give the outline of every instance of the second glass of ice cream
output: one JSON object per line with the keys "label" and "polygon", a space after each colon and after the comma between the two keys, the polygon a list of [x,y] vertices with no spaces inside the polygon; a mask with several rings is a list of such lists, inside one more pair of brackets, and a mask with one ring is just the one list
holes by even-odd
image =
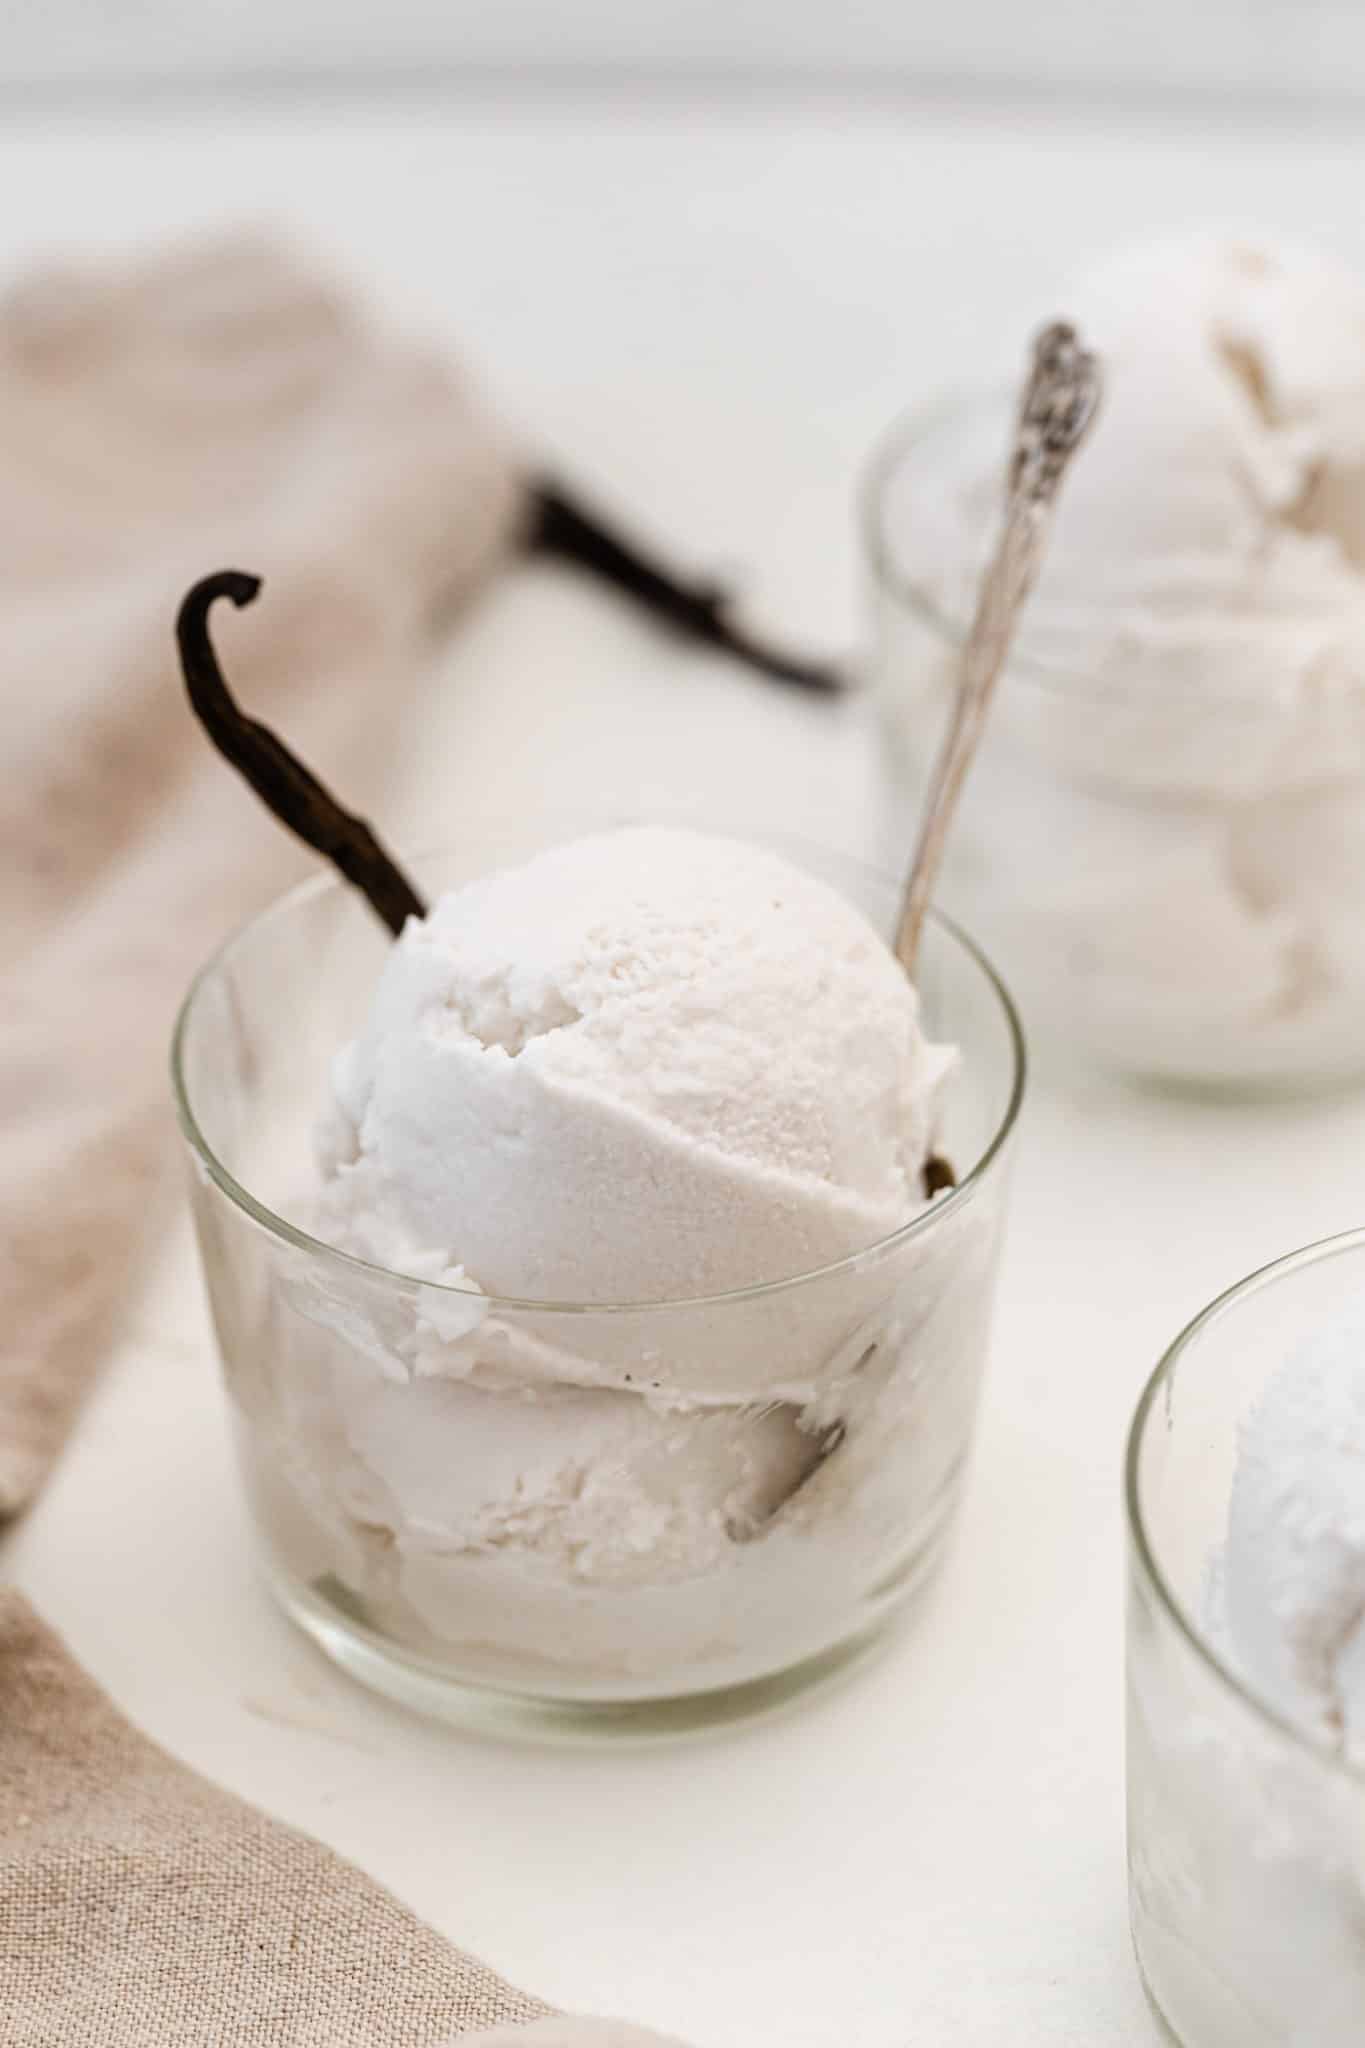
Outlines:
{"label": "second glass of ice cream", "polygon": [[1131,1427],[1126,1484],[1130,1572],[1127,1656],[1130,1907],[1136,1948],[1151,1998],[1181,2048],[1359,2048],[1365,2009],[1365,1231],[1357,1231],[1285,1257],[1231,1289],[1182,1332],[1151,1378]]}
{"label": "second glass of ice cream", "polygon": [[[1365,283],[1342,266],[1263,238],[1208,233],[1122,251],[1068,295],[1106,360],[1106,399],[1093,439],[1061,500],[1053,543],[954,830],[942,899],[992,948],[1040,1038],[1136,1074],[1204,1086],[1294,1090],[1365,1074]],[[893,844],[922,790],[956,678],[958,640],[992,524],[1007,406],[987,400],[921,412],[896,431],[879,456],[864,508],[873,608],[873,671],[898,795]]]}
{"label": "second glass of ice cream", "polygon": [[[1010,1003],[986,963],[952,926],[931,925],[913,993],[882,938],[896,914],[896,886],[806,854],[787,860],[728,839],[659,829],[597,835],[543,853],[532,831],[469,829],[459,857],[427,864],[425,885],[461,892],[390,949],[361,902],[327,879],[306,886],[238,936],[199,979],[179,1025],[176,1075],[194,1172],[195,1207],[243,1468],[270,1576],[286,1605],[342,1662],[419,1704],[575,1717],[689,1697],[705,1712],[742,1709],[840,1661],[880,1630],[938,1558],[961,1488],[982,1365],[1023,1056]],[[314,1151],[329,1069],[320,1203]],[[942,1189],[936,1149],[951,1157],[960,1185]]]}

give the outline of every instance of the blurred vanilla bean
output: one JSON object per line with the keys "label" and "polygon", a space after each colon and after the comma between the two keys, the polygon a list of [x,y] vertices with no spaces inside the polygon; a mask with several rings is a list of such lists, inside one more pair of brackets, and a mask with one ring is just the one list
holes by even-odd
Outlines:
{"label": "blurred vanilla bean", "polygon": [[1062,478],[1093,417],[1101,390],[1097,359],[1081,346],[1074,327],[1059,321],[1046,327],[1035,340],[1031,369],[1021,401],[1016,436],[1008,470],[1005,515],[1000,540],[983,578],[974,619],[962,651],[957,694],[950,725],[938,758],[918,842],[904,894],[894,949],[908,976],[913,979],[921,934],[941,866],[954,811],[982,733],[995,687],[1011,647],[1024,604],[1036,580],[1046,547],[1051,509]]}
{"label": "blurred vanilla bean", "polygon": [[587,571],[625,595],[654,617],[680,634],[724,652],[766,676],[815,693],[830,694],[843,689],[846,679],[838,664],[805,659],[746,630],[731,617],[731,595],[723,586],[686,582],[551,479],[542,477],[533,484],[530,521],[524,540],[529,552],[561,559]]}

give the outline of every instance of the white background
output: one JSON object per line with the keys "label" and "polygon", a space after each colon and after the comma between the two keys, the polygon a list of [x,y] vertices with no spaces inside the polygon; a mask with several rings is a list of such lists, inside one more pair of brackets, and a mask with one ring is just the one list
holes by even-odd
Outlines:
{"label": "white background", "polygon": [[[1145,1097],[1092,1077],[1040,1076],[1027,1118],[982,1437],[960,1539],[929,1608],[894,1656],[844,1691],[777,1725],[657,1753],[554,1754],[497,1747],[421,1726],[335,1678],[276,1618],[251,1574],[193,1261],[178,1235],[50,1492],[0,1557],[129,1712],[189,1762],[349,1853],[440,1926],[546,1997],[621,2012],[721,2048],[1155,2048],[1127,1949],[1123,1884],[1119,1462],[1126,1418],[1159,1349],[1214,1291],[1282,1250],[1363,1220],[1365,1109],[1359,1101],[1240,1109]],[[851,486],[873,436],[892,413],[1014,344],[1075,260],[1114,237],[1176,217],[1232,214],[1320,233],[1358,257],[1362,155],[1354,126],[934,106],[695,98],[677,89],[665,100],[519,92],[346,104],[12,113],[0,132],[0,268],[56,243],[107,247],[222,215],[280,215],[474,362],[524,429],[702,559],[742,562],[768,615],[834,644],[857,629]],[[876,776],[862,720],[806,706],[661,642],[598,596],[542,570],[511,579],[466,624],[444,666],[386,821],[398,840],[452,831],[464,802],[535,804],[578,790],[699,793],[848,845],[877,839]]]}
{"label": "white background", "polygon": [[1122,0],[918,0],[194,0],[11,0],[0,11],[0,80],[201,77],[227,71],[256,77],[358,71],[371,76],[441,65],[459,73],[490,69],[555,74],[622,71],[651,76],[853,79],[884,84],[932,80],[971,80],[1048,89],[1086,84],[1122,91],[1212,89],[1341,95],[1365,88],[1365,12],[1352,0]]}

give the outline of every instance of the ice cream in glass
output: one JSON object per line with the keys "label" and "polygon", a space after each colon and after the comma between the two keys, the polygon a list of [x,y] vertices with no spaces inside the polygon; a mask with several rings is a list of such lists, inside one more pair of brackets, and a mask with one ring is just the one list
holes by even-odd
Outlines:
{"label": "ice cream in glass", "polygon": [[[1282,1091],[1350,1080],[1365,1070],[1365,280],[1343,263],[1264,235],[1203,232],[1121,249],[1074,284],[1071,299],[1106,358],[1106,402],[1086,457],[1060,504],[1046,568],[1020,634],[954,835],[943,900],[985,938],[1017,989],[1029,1028],[1068,1057],[1077,1047],[1128,1073],[1207,1087]],[[878,458],[866,502],[874,623],[873,669],[898,797],[922,787],[953,681],[955,650],[991,521],[991,480],[1006,422],[1001,405],[982,398],[915,415],[895,431]]]}
{"label": "ice cream in glass", "polygon": [[1365,1233],[1356,1232],[1294,1253],[1228,1291],[1176,1341],[1150,1384],[1133,1427],[1128,1464],[1130,1551],[1128,1768],[1130,1897],[1137,1952],[1154,2005],[1184,2048],[1354,2048],[1365,2011]]}
{"label": "ice cream in glass", "polygon": [[[584,1728],[643,1714],[744,1712],[844,1663],[880,1636],[940,1558],[964,1478],[985,1351],[1023,1049],[1008,995],[971,941],[925,908],[971,736],[949,747],[909,889],[813,853],[675,825],[626,825],[549,838],[530,821],[463,822],[459,848],[403,870],[279,743],[236,711],[207,636],[211,604],[254,599],[255,580],[228,574],[195,587],[180,618],[190,696],[214,739],[279,814],[357,885],[307,884],[230,942],[192,989],[178,1028],[175,1067],[200,1239],[246,1486],[270,1579],[289,1611],[351,1670],[425,1707]],[[999,554],[1007,589],[991,605],[964,686],[964,728],[982,707],[1036,560],[1051,494],[1088,415],[1060,403],[1041,347]]]}

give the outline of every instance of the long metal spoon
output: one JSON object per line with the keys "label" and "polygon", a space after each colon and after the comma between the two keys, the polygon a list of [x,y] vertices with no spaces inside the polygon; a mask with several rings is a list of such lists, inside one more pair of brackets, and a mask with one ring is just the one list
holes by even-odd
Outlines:
{"label": "long metal spoon", "polygon": [[991,698],[1044,555],[1051,510],[1060,482],[1094,415],[1101,389],[1097,359],[1081,346],[1073,326],[1058,321],[1043,329],[1034,343],[1031,373],[1021,399],[1015,441],[1008,471],[1004,526],[979,590],[975,616],[963,649],[953,716],[937,762],[918,841],[903,896],[893,951],[912,980],[924,923],[943,860],[952,818],[984,725]]}
{"label": "long metal spoon", "polygon": [[[984,725],[989,703],[1044,554],[1050,513],[1061,478],[1090,425],[1099,399],[1100,379],[1096,358],[1080,346],[1074,327],[1059,321],[1042,330],[1034,344],[1031,369],[1022,397],[1009,469],[1003,531],[980,587],[976,612],[963,652],[954,712],[936,767],[918,842],[904,892],[893,951],[912,980],[920,938],[944,854],[953,814]],[[844,1442],[845,1425],[838,1423],[812,1440],[810,1456],[786,1492],[752,1523],[731,1527],[736,1541],[753,1540],[786,1508]],[[955,1183],[948,1161],[933,1153],[925,1166],[924,1191],[927,1199]],[[874,1342],[859,1362],[860,1371],[877,1350]]]}

